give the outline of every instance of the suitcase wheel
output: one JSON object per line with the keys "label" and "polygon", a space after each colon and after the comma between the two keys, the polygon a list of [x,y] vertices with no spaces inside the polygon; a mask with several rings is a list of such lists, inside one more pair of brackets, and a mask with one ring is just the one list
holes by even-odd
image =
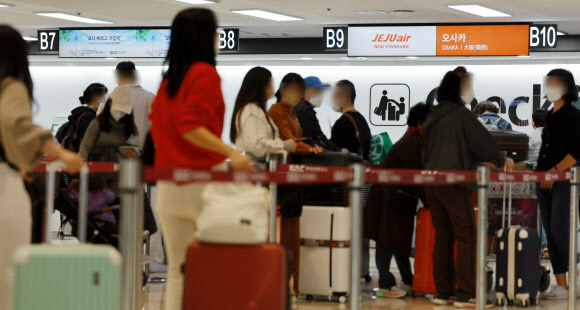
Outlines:
{"label": "suitcase wheel", "polygon": [[340,296],[338,300],[339,302],[339,303],[343,304],[346,303],[347,299],[346,296]]}
{"label": "suitcase wheel", "polygon": [[496,303],[496,306],[501,307],[502,307],[507,304],[507,300],[503,298],[501,299],[497,299],[495,303]]}
{"label": "suitcase wheel", "polygon": [[313,295],[306,295],[306,300],[311,301],[314,299]]}

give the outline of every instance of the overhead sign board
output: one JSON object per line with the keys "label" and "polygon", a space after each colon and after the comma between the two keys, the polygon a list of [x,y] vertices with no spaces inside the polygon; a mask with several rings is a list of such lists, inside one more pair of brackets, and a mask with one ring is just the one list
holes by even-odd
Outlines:
{"label": "overhead sign board", "polygon": [[529,25],[463,25],[459,26],[437,26],[437,56],[516,56],[529,54]]}
{"label": "overhead sign board", "polygon": [[556,23],[552,25],[534,25],[530,26],[530,38],[529,45],[532,50],[538,48],[556,48],[557,46],[558,32]]}
{"label": "overhead sign board", "polygon": [[362,57],[367,56],[434,56],[436,47],[436,26],[389,26],[369,27],[371,26],[359,27],[354,26],[348,28],[348,56]]}
{"label": "overhead sign board", "polygon": [[[171,32],[169,28],[139,28],[135,29],[117,28],[104,29],[96,28],[88,28],[86,29],[60,29],[58,37],[58,45],[59,57],[66,58],[96,58],[113,57],[136,58],[164,58],[167,54],[171,37]],[[239,48],[239,29],[222,29],[219,35],[219,44],[220,50],[227,51],[237,51]]]}
{"label": "overhead sign board", "polygon": [[348,27],[324,27],[323,29],[324,49],[327,51],[333,50],[338,51],[344,50],[345,52],[348,48]]}
{"label": "overhead sign board", "polygon": [[530,33],[528,24],[516,24],[512,25],[485,25],[397,26],[351,26],[348,30],[348,56],[479,56],[516,56],[529,54],[529,37]]}
{"label": "overhead sign board", "polygon": [[51,52],[59,50],[59,30],[38,30],[37,33],[38,42],[37,40],[38,52]]}

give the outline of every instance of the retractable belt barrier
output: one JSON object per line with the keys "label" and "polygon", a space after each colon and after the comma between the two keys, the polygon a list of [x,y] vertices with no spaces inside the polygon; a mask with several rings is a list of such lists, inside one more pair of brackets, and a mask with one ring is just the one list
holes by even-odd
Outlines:
{"label": "retractable belt barrier", "polygon": [[[270,225],[271,231],[269,238],[272,242],[276,234],[271,232],[275,225],[276,208],[277,204],[275,193],[278,185],[293,184],[338,184],[343,183],[349,185],[349,200],[352,211],[352,236],[350,242],[352,250],[351,265],[351,310],[358,309],[360,298],[360,268],[362,229],[362,200],[361,189],[366,184],[414,185],[422,186],[476,183],[478,189],[477,274],[477,309],[485,309],[487,294],[486,256],[488,197],[489,182],[519,182],[532,183],[564,181],[569,182],[571,187],[570,228],[570,253],[569,262],[572,267],[576,263],[576,241],[578,198],[580,178],[580,167],[574,167],[568,172],[508,172],[492,171],[484,165],[474,171],[384,169],[373,166],[364,167],[361,163],[346,167],[319,166],[295,164],[280,164],[275,160],[269,161],[269,170],[251,171],[218,171],[195,169],[160,169],[152,167],[142,167],[137,159],[127,159],[120,164],[108,162],[86,162],[89,173],[120,173],[120,188],[123,194],[121,201],[122,209],[128,215],[126,221],[121,219],[121,230],[124,278],[133,278],[123,288],[123,309],[137,310],[141,307],[139,273],[136,268],[141,268],[137,253],[141,245],[141,221],[134,218],[141,219],[142,199],[142,182],[153,183],[160,181],[168,181],[182,184],[200,182],[246,182],[264,184],[269,184],[272,192]],[[574,309],[575,299],[575,281],[576,273],[570,273],[569,305],[567,309]],[[31,172],[46,172],[48,166],[58,172],[65,172],[64,166],[42,162]]]}

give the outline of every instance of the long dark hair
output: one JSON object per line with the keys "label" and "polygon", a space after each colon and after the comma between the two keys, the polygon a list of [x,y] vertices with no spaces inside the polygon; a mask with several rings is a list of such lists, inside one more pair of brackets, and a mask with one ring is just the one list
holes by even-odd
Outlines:
{"label": "long dark hair", "polygon": [[565,102],[569,104],[573,102],[578,101],[579,97],[579,91],[576,85],[573,74],[569,71],[564,69],[553,69],[546,75],[549,77],[555,77],[559,79],[562,83],[566,85],[567,93],[562,97],[565,101]]}
{"label": "long dark hair", "polygon": [[[99,123],[100,130],[104,132],[111,132],[111,123],[112,118],[111,111],[112,100],[113,99],[109,98],[106,103],[102,113],[97,116],[97,119]],[[128,139],[132,136],[137,134],[137,130],[134,119],[134,115],[133,112],[124,116],[118,121],[124,124],[124,138]]]}
{"label": "long dark hair", "polygon": [[179,12],[173,21],[171,29],[171,38],[169,47],[165,62],[168,66],[167,70],[164,74],[164,78],[168,79],[167,89],[170,97],[174,97],[177,93],[186,74],[191,66],[197,62],[205,62],[213,66],[216,66],[214,42],[217,28],[217,21],[215,15],[211,10],[198,8],[191,8]]}
{"label": "long dark hair", "polygon": [[93,100],[94,96],[104,96],[108,91],[107,87],[104,85],[100,83],[92,83],[87,87],[83,93],[83,95],[79,97],[79,100],[82,105],[86,105],[90,103]]}
{"label": "long dark hair", "polygon": [[283,78],[280,84],[280,86],[278,90],[275,95],[277,99],[278,102],[280,102],[282,97],[281,93],[281,89],[285,86],[289,85],[290,84],[298,84],[301,88],[303,93],[305,89],[305,82],[301,75],[300,75],[296,73],[287,73]]}
{"label": "long dark hair", "polygon": [[275,130],[273,125],[266,112],[266,104],[268,99],[266,96],[266,88],[269,84],[271,82],[272,76],[271,72],[267,69],[262,67],[254,67],[248,71],[243,81],[235,103],[230,129],[230,140],[235,143],[235,141],[238,135],[237,125],[236,124],[240,117],[244,107],[249,104],[256,104],[264,113],[269,123],[273,137],[275,134]]}
{"label": "long dark hair", "polygon": [[25,84],[31,101],[33,100],[33,84],[29,69],[28,54],[28,46],[26,42],[18,32],[13,28],[7,25],[0,25],[0,82],[10,77],[20,81]]}

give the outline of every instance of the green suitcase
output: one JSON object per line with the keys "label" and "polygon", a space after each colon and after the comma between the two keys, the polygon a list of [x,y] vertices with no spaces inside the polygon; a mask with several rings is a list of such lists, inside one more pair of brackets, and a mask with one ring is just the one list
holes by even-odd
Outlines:
{"label": "green suitcase", "polygon": [[[14,282],[13,293],[13,310],[116,310],[120,309],[121,273],[121,255],[114,247],[106,245],[91,245],[87,244],[73,245],[56,245],[45,244],[24,246],[16,250],[13,259]],[[82,236],[86,236],[86,225],[82,219],[86,217],[88,168],[81,170],[81,184],[79,210],[79,231],[85,229],[80,235],[81,243],[85,241]],[[55,172],[57,168],[51,166],[47,174],[47,215],[51,214],[54,207],[54,192]],[[45,240],[50,241],[49,217],[45,215]]]}
{"label": "green suitcase", "polygon": [[114,310],[119,309],[120,280],[121,257],[117,250],[110,246],[88,245],[55,246],[49,245],[24,246],[16,250],[14,258],[14,271],[13,310]]}

